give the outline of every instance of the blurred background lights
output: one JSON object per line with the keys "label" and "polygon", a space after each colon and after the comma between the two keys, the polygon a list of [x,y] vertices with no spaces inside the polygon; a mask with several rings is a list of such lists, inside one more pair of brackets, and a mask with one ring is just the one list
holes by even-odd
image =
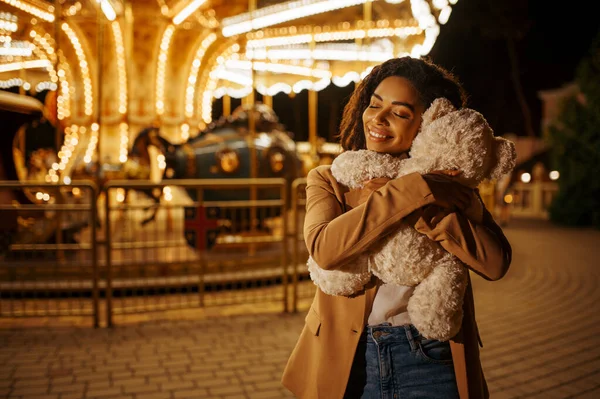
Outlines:
{"label": "blurred background lights", "polygon": [[558,171],[554,170],[549,173],[550,180],[558,180],[560,176],[560,173]]}
{"label": "blurred background lights", "polygon": [[163,191],[164,199],[167,201],[171,201],[173,198],[171,189],[169,186],[165,186],[163,189]]}
{"label": "blurred background lights", "polygon": [[529,183],[531,180],[531,175],[532,174],[524,172],[526,173],[522,173],[520,178],[523,183]]}

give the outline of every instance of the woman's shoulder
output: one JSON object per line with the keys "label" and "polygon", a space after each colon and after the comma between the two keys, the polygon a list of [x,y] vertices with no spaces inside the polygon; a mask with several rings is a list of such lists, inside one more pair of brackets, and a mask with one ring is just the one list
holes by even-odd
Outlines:
{"label": "woman's shoulder", "polygon": [[307,176],[307,188],[311,187],[323,189],[341,198],[345,192],[347,192],[349,188],[341,184],[336,180],[331,171],[331,165],[321,165],[310,170]]}
{"label": "woman's shoulder", "polygon": [[331,184],[331,182],[335,182],[335,178],[333,176],[331,172],[331,165],[320,165],[310,170],[307,176],[307,184],[318,184],[320,183],[325,184]]}

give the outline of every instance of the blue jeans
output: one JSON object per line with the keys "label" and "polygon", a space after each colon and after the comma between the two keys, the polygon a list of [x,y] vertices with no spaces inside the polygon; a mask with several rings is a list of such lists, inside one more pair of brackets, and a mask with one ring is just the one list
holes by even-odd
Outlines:
{"label": "blue jeans", "polygon": [[413,325],[391,327],[388,323],[375,326],[367,326],[360,339],[344,398],[349,399],[361,398],[370,399],[417,399],[459,399],[449,342],[424,339]]}

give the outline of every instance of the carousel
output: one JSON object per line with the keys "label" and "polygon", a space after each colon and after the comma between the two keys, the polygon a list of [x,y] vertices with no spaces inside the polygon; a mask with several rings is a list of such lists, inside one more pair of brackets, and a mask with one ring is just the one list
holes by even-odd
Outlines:
{"label": "carousel", "polygon": [[[131,190],[134,200],[154,209],[135,220],[140,225],[158,224],[160,204],[197,202],[194,191],[169,187],[105,190],[114,179],[160,183],[190,179],[225,181],[229,179],[282,178],[290,185],[317,164],[330,163],[340,149],[331,134],[318,131],[319,119],[341,114],[342,96],[337,101],[325,100],[319,94],[332,88],[351,88],[377,64],[397,56],[425,57],[432,48],[443,24],[447,22],[457,0],[246,0],[0,0],[0,86],[2,119],[14,121],[2,130],[2,179],[23,184],[45,184],[44,188],[5,189],[2,198],[4,214],[11,205],[78,204],[88,201],[81,189],[68,187],[76,181],[90,180],[95,188],[86,192],[98,201],[98,214],[92,224],[63,217],[58,224],[47,224],[56,215],[48,212],[26,217],[19,214],[14,226],[4,229],[21,238],[43,225],[54,231],[63,228],[78,232],[69,235],[69,240],[82,243],[94,236],[88,230],[102,230],[111,219],[101,212],[106,202],[125,203]],[[283,121],[298,106],[307,112],[296,112],[296,117],[307,121],[303,133]],[[169,235],[178,233],[176,212],[164,212]],[[224,195],[224,191],[212,190],[204,200],[219,201],[241,199]],[[51,242],[57,234],[42,234],[37,243]],[[261,199],[250,189],[247,199]],[[60,190],[48,189],[55,184]]]}

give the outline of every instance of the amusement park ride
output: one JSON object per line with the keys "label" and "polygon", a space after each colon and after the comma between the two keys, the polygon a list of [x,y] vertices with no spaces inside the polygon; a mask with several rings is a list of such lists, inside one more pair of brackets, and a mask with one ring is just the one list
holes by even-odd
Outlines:
{"label": "amusement park ride", "polygon": [[[318,92],[331,84],[342,86],[357,82],[375,65],[389,58],[407,55],[418,57],[428,54],[457,0],[240,0],[0,0],[0,109],[2,113],[1,180],[60,185],[60,190],[28,189],[1,191],[0,204],[14,204],[14,211],[0,210],[2,227],[5,243],[21,239],[44,222],[50,233],[37,235],[42,242],[53,240],[56,224],[46,224],[49,214],[26,215],[22,205],[81,202],[81,194],[67,186],[80,179],[92,180],[98,188],[94,194],[101,198],[104,185],[113,179],[166,181],[172,179],[214,179],[283,177],[290,183],[318,163],[329,162],[338,150],[336,143],[323,143],[317,132]],[[309,120],[308,142],[295,142],[274,112],[281,92],[291,97],[303,90],[308,90]],[[203,200],[240,200],[239,195],[207,190]],[[156,202],[167,201],[167,191],[139,190]],[[63,229],[82,229],[88,225],[74,219],[60,222]],[[214,115],[213,106],[218,103],[223,115]],[[156,213],[147,216],[141,223],[151,223]],[[241,105],[232,111],[232,103],[241,98]],[[9,251],[5,244],[0,253]],[[193,191],[187,193],[195,201]]]}

